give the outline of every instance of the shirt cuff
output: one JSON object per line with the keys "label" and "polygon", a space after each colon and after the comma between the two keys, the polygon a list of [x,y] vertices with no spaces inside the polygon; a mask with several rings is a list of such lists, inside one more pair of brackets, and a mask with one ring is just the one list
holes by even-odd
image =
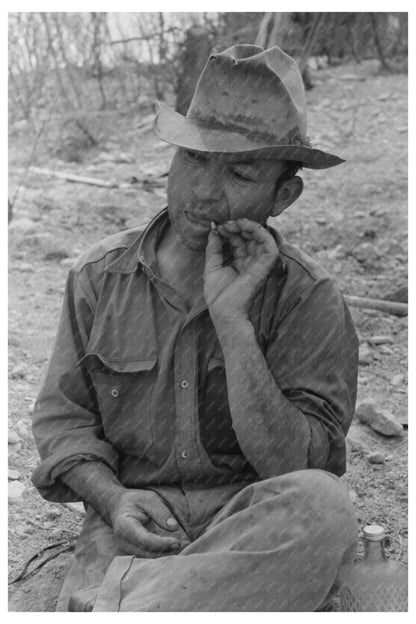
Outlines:
{"label": "shirt cuff", "polygon": [[34,486],[38,490],[42,497],[51,502],[78,502],[83,499],[60,479],[61,475],[69,470],[78,463],[82,461],[101,461],[105,463],[117,474],[119,465],[119,456],[115,449],[106,442],[96,441],[90,445],[85,445],[85,447],[69,448],[54,454],[41,462],[39,466],[34,470],[31,479]]}

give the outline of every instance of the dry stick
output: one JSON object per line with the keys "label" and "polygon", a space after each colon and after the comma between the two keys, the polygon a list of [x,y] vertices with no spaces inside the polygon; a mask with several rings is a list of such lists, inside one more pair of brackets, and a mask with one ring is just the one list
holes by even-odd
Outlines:
{"label": "dry stick", "polygon": [[81,176],[74,174],[55,171],[49,169],[41,168],[34,166],[30,168],[31,172],[43,174],[52,176],[69,181],[110,188],[114,188],[119,186],[116,182],[109,180],[103,180],[95,178]]}
{"label": "dry stick", "polygon": [[[74,550],[74,541],[70,542],[67,540],[58,542],[51,545],[49,545],[43,548],[27,560],[18,576],[7,584],[11,585],[22,580],[27,577],[35,573],[48,562],[65,552]],[[28,571],[29,565],[38,558],[45,552],[54,548],[58,549],[48,556],[42,561],[37,564],[29,573]]]}
{"label": "dry stick", "polygon": [[344,295],[344,298],[348,305],[360,308],[377,310],[400,316],[408,316],[408,304],[377,299],[354,296]]}
{"label": "dry stick", "polygon": [[[32,166],[30,169],[32,173],[38,173],[44,175],[49,175],[72,182],[80,183],[103,187],[124,189],[128,188],[137,189],[137,184],[122,183],[118,183],[114,181],[82,176],[70,173],[60,172],[49,169]],[[140,180],[144,188],[155,187],[164,187],[166,183],[160,182],[156,179],[150,179],[152,178]],[[158,177],[160,177],[160,178],[164,177],[164,173]]]}
{"label": "dry stick", "polygon": [[29,160],[28,164],[19,182],[11,203],[11,207],[13,208],[16,202],[17,197],[21,187],[25,181],[28,171],[32,168],[31,166],[34,160],[38,144],[45,127],[49,122],[52,116],[55,105],[59,96],[59,93],[57,93],[52,103],[48,118],[44,120],[39,130],[38,131]]}

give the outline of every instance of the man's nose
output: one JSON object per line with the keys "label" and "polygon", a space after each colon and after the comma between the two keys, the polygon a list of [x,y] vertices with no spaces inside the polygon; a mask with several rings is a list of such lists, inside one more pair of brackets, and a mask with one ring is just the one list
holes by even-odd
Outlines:
{"label": "man's nose", "polygon": [[217,171],[213,170],[205,170],[199,174],[197,178],[194,182],[193,189],[195,197],[198,202],[207,206],[213,206],[220,201],[222,195],[222,191],[220,177],[221,177]]}

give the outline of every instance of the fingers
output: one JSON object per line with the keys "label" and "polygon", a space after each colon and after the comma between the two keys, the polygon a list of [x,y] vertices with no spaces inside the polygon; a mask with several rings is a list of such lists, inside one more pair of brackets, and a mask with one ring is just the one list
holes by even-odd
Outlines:
{"label": "fingers", "polygon": [[208,241],[206,249],[206,254],[205,271],[208,273],[222,268],[223,258],[223,253],[222,240],[214,224],[212,223],[211,231],[209,232]]}
{"label": "fingers", "polygon": [[122,536],[118,536],[134,547],[138,547],[144,551],[157,552],[174,552],[178,550],[180,546],[178,539],[173,537],[162,537],[151,532],[147,529],[134,517],[131,516],[125,519]]}
{"label": "fingers", "polygon": [[257,245],[261,244],[265,246],[266,251],[276,253],[277,249],[276,243],[273,237],[261,223],[255,222],[245,218],[241,218],[231,222],[224,222],[224,226],[228,231],[239,232],[239,235],[246,241],[255,241]]}
{"label": "fingers", "polygon": [[155,495],[150,497],[148,501],[146,501],[141,504],[142,508],[151,519],[162,529],[170,531],[175,531],[179,526],[177,521],[170,510],[159,496],[155,493],[152,493]]}

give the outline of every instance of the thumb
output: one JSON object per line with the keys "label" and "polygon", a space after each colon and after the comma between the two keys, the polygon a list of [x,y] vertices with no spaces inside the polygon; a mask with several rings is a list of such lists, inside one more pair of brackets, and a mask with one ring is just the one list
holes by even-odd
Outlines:
{"label": "thumb", "polygon": [[150,501],[143,507],[147,515],[161,528],[165,530],[171,530],[173,531],[177,529],[179,525],[178,522],[169,509],[157,494],[156,497]]}

